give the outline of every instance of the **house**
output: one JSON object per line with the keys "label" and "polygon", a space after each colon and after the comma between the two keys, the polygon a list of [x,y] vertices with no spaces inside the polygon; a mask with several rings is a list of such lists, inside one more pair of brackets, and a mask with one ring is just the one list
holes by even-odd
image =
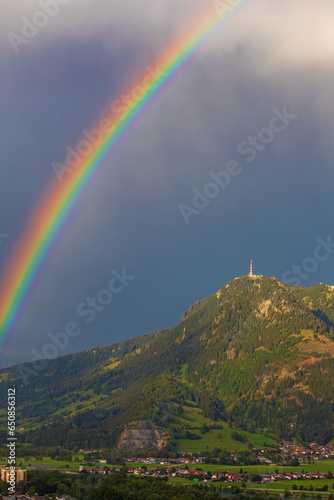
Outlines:
{"label": "house", "polygon": [[136,468],[134,471],[134,475],[139,475],[146,474],[146,470],[144,468],[140,467]]}
{"label": "house", "polygon": [[212,479],[219,479],[217,480],[225,479],[228,473],[229,472],[223,471],[215,471],[212,476]]}
{"label": "house", "polygon": [[194,475],[198,477],[204,477],[205,475],[205,474],[202,470],[194,469],[189,469],[188,472],[189,475],[193,474]]}
{"label": "house", "polygon": [[262,483],[265,483],[272,482],[272,478],[270,474],[260,474],[260,475],[262,479]]}

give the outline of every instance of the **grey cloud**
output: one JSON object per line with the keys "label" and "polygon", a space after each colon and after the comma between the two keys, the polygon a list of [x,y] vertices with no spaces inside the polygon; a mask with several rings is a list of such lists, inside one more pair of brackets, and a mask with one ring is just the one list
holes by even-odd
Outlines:
{"label": "grey cloud", "polygon": [[[110,309],[68,349],[75,350],[109,342],[175,324],[186,307],[236,275],[243,274],[240,263],[252,253],[259,273],[279,274],[305,254],[308,232],[310,239],[330,231],[331,193],[334,153],[330,133],[333,128],[331,36],[329,25],[333,3],[325,0],[317,11],[312,1],[285,0],[274,3],[270,0],[251,1],[235,15],[206,46],[194,63],[177,78],[139,122],[116,152],[110,155],[78,202],[49,259],[7,353],[14,360],[24,354],[17,346],[25,345],[28,353],[32,347],[43,344],[49,331],[58,331],[71,319],[77,303],[102,287],[111,268],[126,266],[138,277],[132,290]],[[193,1],[132,1],[72,0],[19,56],[8,50],[5,85],[6,115],[2,153],[2,171],[1,232],[10,232],[12,245],[37,197],[53,174],[50,166],[53,159],[63,160],[66,145],[76,146],[82,129],[88,127],[128,81],[170,37],[194,12]],[[209,171],[222,169],[227,161],[236,157],[238,143],[268,124],[273,108],[286,106],[301,118],[274,142],[186,230],[177,210],[178,203],[189,200],[192,188],[206,185]],[[4,18],[0,21],[2,35],[17,28],[21,16],[33,14],[37,1],[8,2]],[[323,272],[330,272],[330,262]]]}

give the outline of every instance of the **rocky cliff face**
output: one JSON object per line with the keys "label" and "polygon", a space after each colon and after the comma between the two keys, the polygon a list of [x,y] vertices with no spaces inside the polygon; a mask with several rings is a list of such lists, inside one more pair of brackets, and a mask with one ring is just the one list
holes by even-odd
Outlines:
{"label": "rocky cliff face", "polygon": [[118,442],[118,448],[125,450],[133,450],[149,448],[155,448],[160,449],[165,446],[168,440],[168,430],[157,426],[146,420],[130,422],[122,433]]}

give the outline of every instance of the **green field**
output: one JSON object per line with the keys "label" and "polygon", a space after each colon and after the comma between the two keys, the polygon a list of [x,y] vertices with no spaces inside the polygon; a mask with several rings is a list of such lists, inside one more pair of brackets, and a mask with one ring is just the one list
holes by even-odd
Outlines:
{"label": "green field", "polygon": [[[303,480],[299,481],[291,480],[282,481],[264,484],[247,483],[246,489],[250,490],[254,489],[260,489],[268,491],[272,490],[276,490],[280,494],[287,489],[292,492],[296,493],[292,488],[295,483],[298,486],[298,492],[300,492],[299,487],[302,486],[307,489],[305,491],[306,496],[316,496],[320,493],[322,495],[326,495],[326,492],[319,492],[315,491],[316,488],[323,487],[326,483],[328,486],[328,494],[334,491],[332,487],[334,480],[321,479],[319,480]],[[189,485],[193,482],[186,478],[181,478],[169,477],[168,482],[178,484],[182,484]],[[211,485],[213,484],[217,487],[230,487],[232,483],[216,482],[214,483],[207,483]],[[311,484],[313,487],[313,491],[308,491]],[[233,483],[236,485],[241,488],[241,484],[237,483]],[[202,469],[206,470],[203,465]]]}
{"label": "green field", "polygon": [[[301,485],[308,490],[312,484],[314,490],[317,488],[322,487],[327,484],[328,486],[328,492],[334,491],[332,485],[333,487],[333,480],[325,479],[319,479],[317,480],[293,480],[279,481],[271,483],[265,484],[254,485],[254,488],[269,489],[281,489],[283,490],[288,489],[292,491],[292,487],[295,483],[298,487],[298,491]],[[247,485],[252,484],[253,489],[253,483],[248,483]]]}
{"label": "green field", "polygon": [[[251,473],[269,473],[276,470],[280,472],[294,472],[298,471],[313,472],[318,472],[326,473],[331,470],[334,474],[334,460],[327,460],[313,464],[302,465],[295,467],[288,466],[264,465],[254,465],[242,466],[207,464],[189,464],[189,468],[193,467],[197,467],[203,469],[204,471],[227,470],[231,472],[239,472],[242,467],[244,473],[250,472]],[[327,480],[334,483],[334,479],[332,480]]]}
{"label": "green field", "polygon": [[[265,465],[258,465],[238,466],[219,464],[211,464],[189,463],[188,468],[198,468],[204,471],[209,471],[213,472],[219,470],[223,470],[233,472],[239,472],[241,468],[244,473],[270,473],[277,470],[280,472],[294,472],[303,470],[306,472],[328,472],[330,469],[334,474],[334,460],[325,460],[327,461],[318,462],[317,464],[301,465],[297,467],[285,466],[279,466],[273,465],[269,466]],[[163,465],[157,464],[131,463],[126,463],[128,465],[137,467],[146,465],[147,469],[154,469]],[[320,481],[326,481],[331,484],[334,483],[334,478],[332,479],[324,480],[320,479],[314,481],[320,484]],[[170,465],[170,467],[177,467],[184,468],[184,466]],[[291,485],[294,482],[288,481]],[[308,483],[313,481],[307,480]]]}
{"label": "green field", "polygon": [[[39,465],[47,465],[53,467],[57,469],[74,469],[78,470],[80,465],[84,464],[81,462],[74,462],[65,461],[53,460],[47,457],[43,457],[43,460],[37,460],[32,457],[27,460],[24,459],[24,457],[16,457],[16,465],[19,466],[22,462],[22,467],[26,467],[30,465],[32,466]],[[6,466],[7,464],[5,459],[0,460],[0,466]],[[100,464],[100,467],[102,468],[107,464]],[[66,464],[70,467],[65,467]]]}
{"label": "green field", "polygon": [[191,484],[191,481],[188,480],[183,478],[169,477],[168,482],[172,484],[184,484],[188,485]]}
{"label": "green field", "polygon": [[[328,494],[333,491],[333,480],[321,479],[319,480],[314,480],[290,481],[292,480],[281,481],[264,484],[247,483],[246,489],[260,489],[268,491],[271,490],[276,490],[280,493],[287,489],[292,492],[294,491],[292,488],[295,483],[298,487],[298,492],[301,485],[303,486],[307,495],[310,496],[310,495],[315,496],[320,493],[322,495],[327,493],[325,492],[317,492],[315,488],[323,487],[326,483],[328,486]],[[181,478],[169,477],[168,482],[172,483],[189,485],[193,482],[188,479]],[[221,487],[231,486],[231,483],[217,482],[212,483],[218,487],[223,486]],[[313,487],[313,491],[308,491],[311,484]],[[240,487],[241,489],[241,484],[236,483]]]}

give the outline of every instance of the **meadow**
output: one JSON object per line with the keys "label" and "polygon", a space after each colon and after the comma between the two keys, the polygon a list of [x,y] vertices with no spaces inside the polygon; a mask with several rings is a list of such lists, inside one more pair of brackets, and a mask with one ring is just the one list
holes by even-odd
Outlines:
{"label": "meadow", "polygon": [[[201,438],[196,440],[184,439],[176,439],[176,448],[178,452],[187,452],[192,453],[203,452],[206,450],[211,450],[217,447],[230,451],[247,451],[249,441],[254,447],[265,448],[276,446],[275,440],[260,434],[255,434],[245,431],[238,431],[244,437],[245,442],[237,441],[231,437],[235,430],[229,428],[227,423],[223,421],[214,422],[210,419],[204,417],[204,412],[198,408],[188,406],[184,406],[182,415],[177,420],[180,426],[189,426],[189,429]],[[203,434],[200,429],[205,425],[209,427],[213,424],[218,424],[222,429],[211,429],[207,432]]]}

